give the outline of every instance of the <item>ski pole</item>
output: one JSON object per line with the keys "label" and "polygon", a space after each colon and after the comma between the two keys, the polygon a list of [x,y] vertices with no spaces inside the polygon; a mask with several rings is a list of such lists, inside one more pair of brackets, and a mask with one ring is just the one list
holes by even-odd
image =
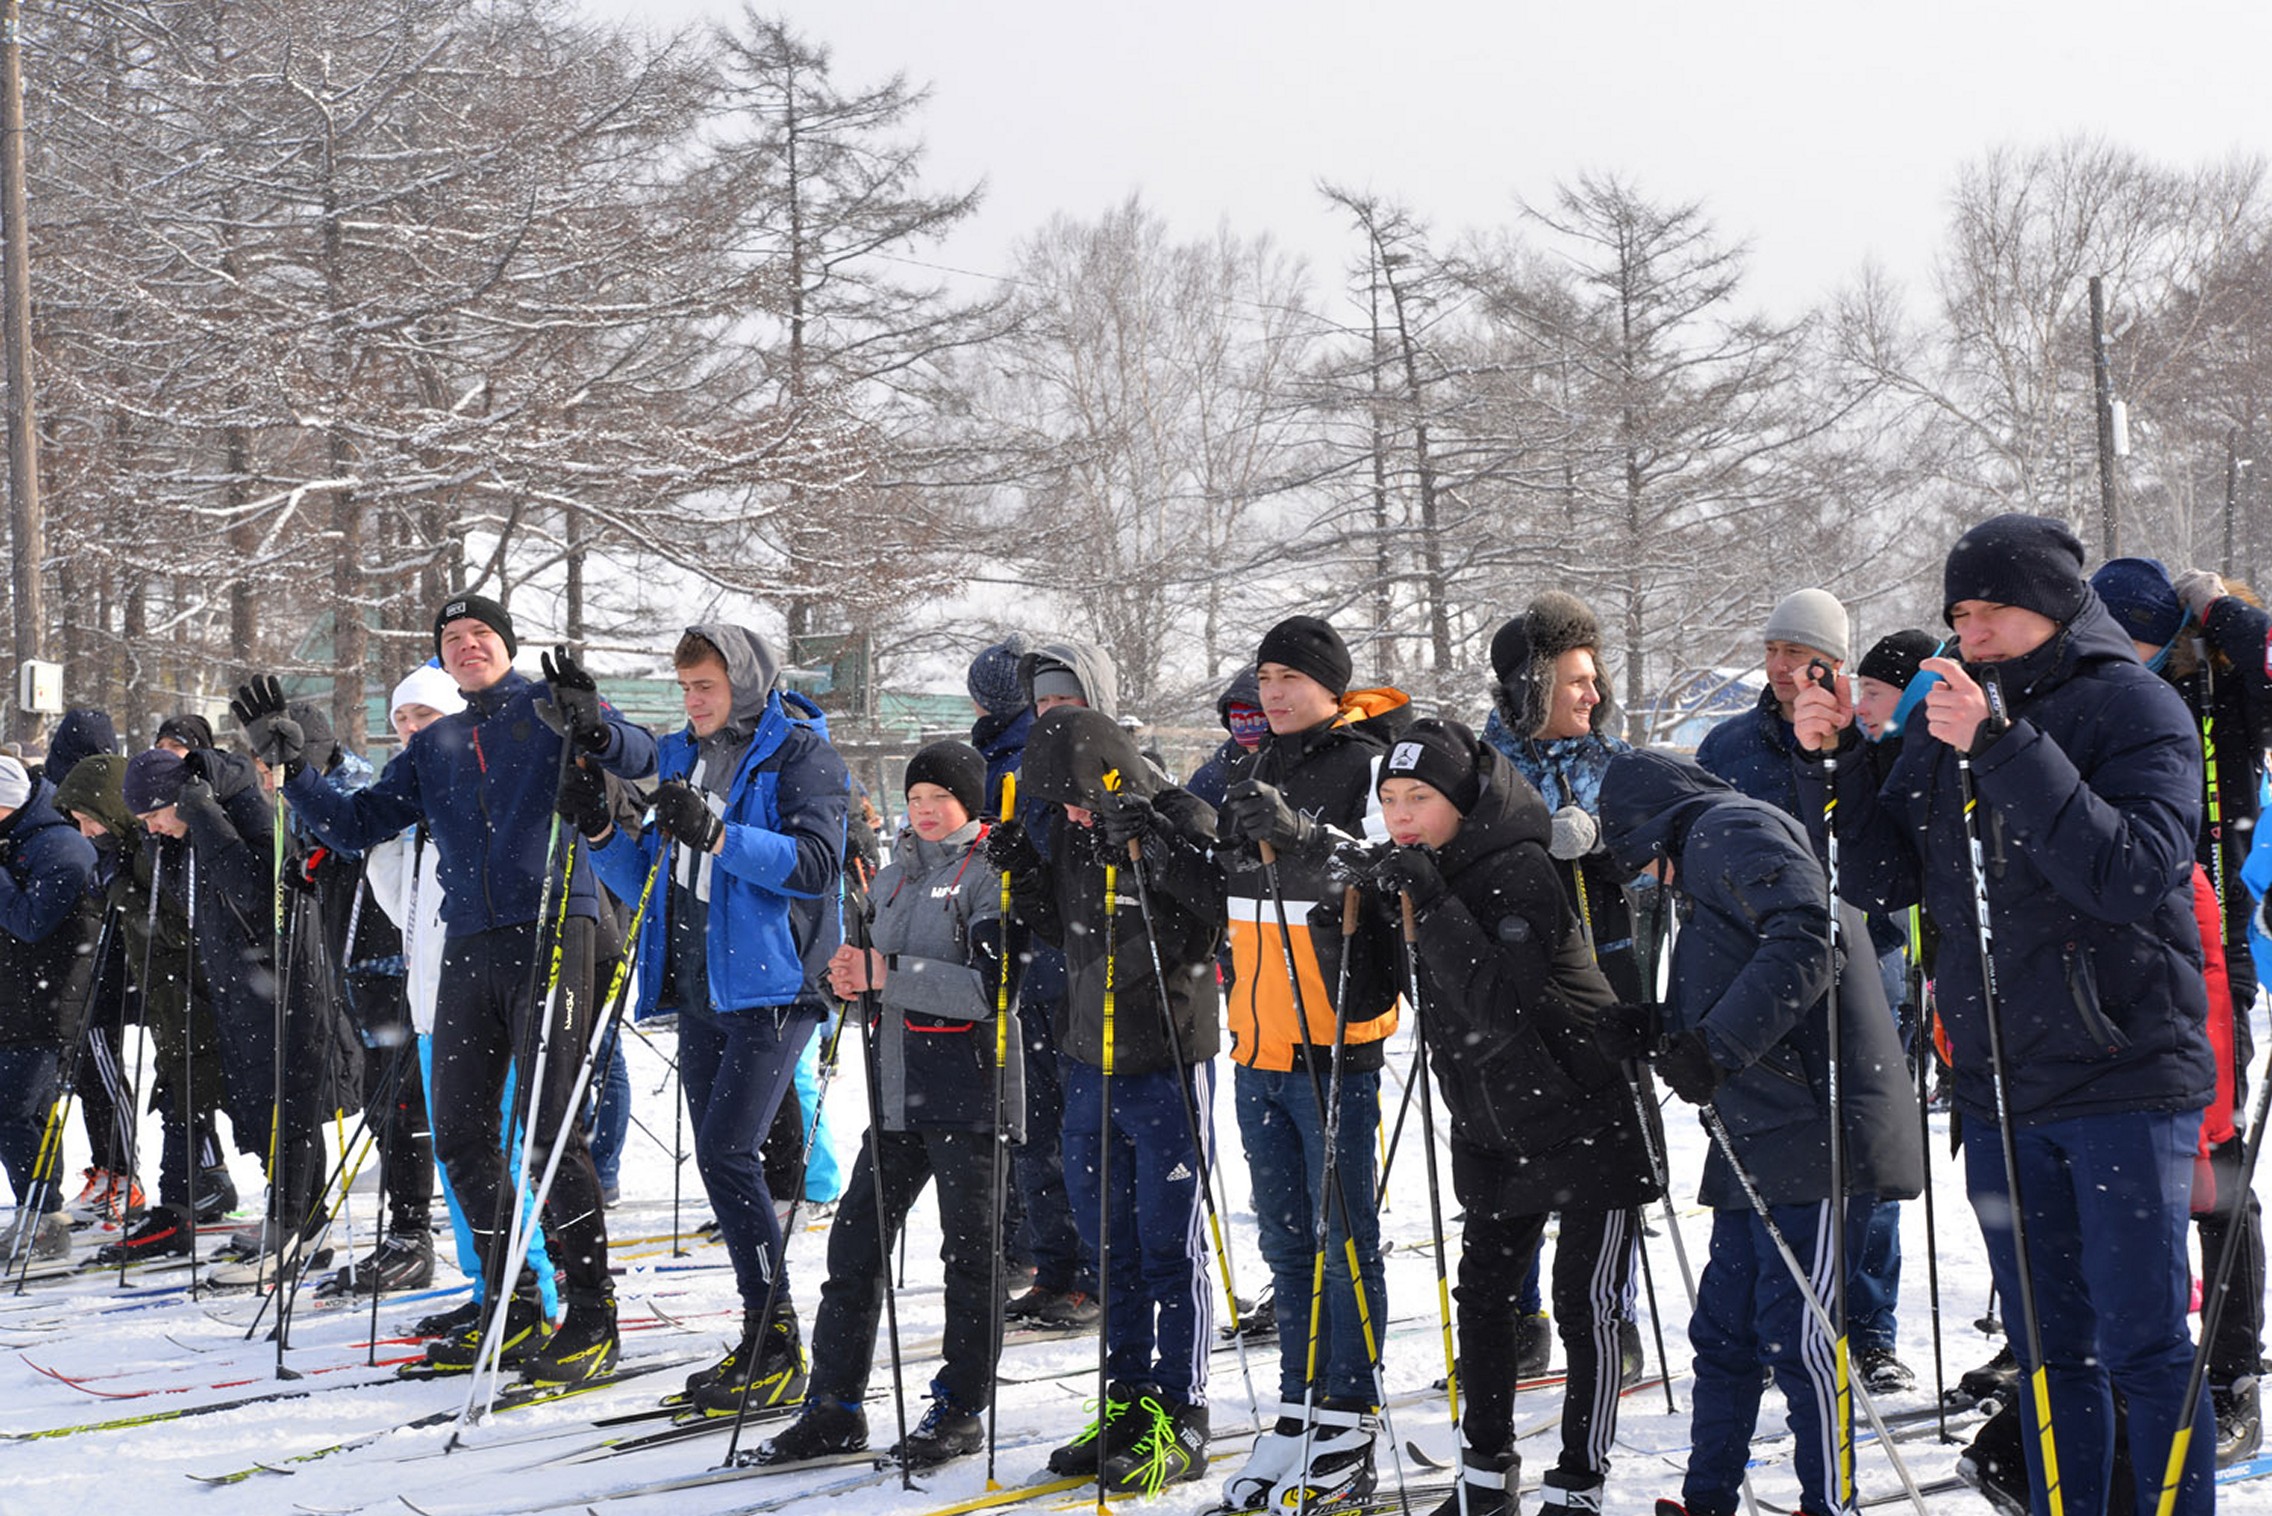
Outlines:
{"label": "ski pole", "polygon": [[[593,1030],[568,1094],[533,1197],[522,1206],[520,1183],[513,1185],[512,1226],[481,1349],[469,1379],[467,1395],[443,1449],[446,1454],[460,1445],[463,1431],[471,1418],[486,1364],[493,1396],[501,1361],[503,1332],[512,1294],[563,1156],[592,1074],[597,1044],[607,1025],[623,1014],[640,938],[671,845],[659,845],[626,930],[623,950],[604,1000],[599,1024]],[[537,1140],[534,1081],[527,1086],[531,1105],[527,1134],[518,1157],[524,1170],[529,1146]],[[552,991],[558,991],[563,947],[556,933],[551,958]],[[564,926],[568,891],[567,880],[561,879],[559,893]],[[540,1026],[538,1057],[549,1040],[549,1029]],[[572,868],[574,853],[573,839],[566,853]],[[547,1023],[552,995],[545,998]]]}
{"label": "ski pole", "polygon": [[[995,1010],[996,1030],[993,1093],[994,1160],[991,1171],[992,1188],[990,1268],[991,1336],[993,1363],[998,1370],[1006,1329],[1001,1240],[1006,1212],[1010,1165],[1006,1083],[1012,1010],[1012,924],[1015,909],[1011,873],[1001,870],[999,907],[1000,957]],[[996,1465],[998,1441],[999,1394],[989,1392],[985,1486],[988,1491],[1000,1490]],[[1009,825],[1015,818],[1016,772],[1007,770],[1001,777],[997,821]]]}
{"label": "ski pole", "polygon": [[[822,1139],[826,1097],[837,1066],[838,1047],[847,1015],[841,1005],[817,1076],[812,1117],[805,1123],[787,1218],[782,1227],[780,1250],[771,1261],[766,1299],[760,1314],[761,1332],[769,1331],[785,1278],[786,1250],[805,1200],[806,1181],[813,1145]],[[867,1022],[862,1020],[863,1065],[870,1109],[868,1152],[877,1205],[879,1258],[886,1234],[880,1156],[881,1113],[878,1104],[878,1060],[874,1057]],[[753,1342],[751,1372],[744,1376],[726,1452],[717,1468],[735,1467],[754,1460],[737,1450],[748,1417],[756,1375],[757,1345]],[[893,1365],[895,1405],[899,1406],[902,1448],[906,1437],[896,1306],[887,1287],[885,1291]],[[865,891],[861,890],[862,907],[856,916],[861,928],[859,947],[865,955],[871,947]],[[877,1008],[872,989],[862,995],[863,1013]],[[903,1488],[911,1488],[903,1471]]]}
{"label": "ski pole", "polygon": [[1927,1080],[1935,1055],[1923,985],[1919,907],[1911,906],[1908,912],[1909,971],[1907,977],[1917,1014],[1914,1055],[1923,1182],[1922,1195],[1928,1248],[1927,1255],[1930,1319],[1934,1351],[1934,1379],[1939,1441],[1949,1442],[1948,1435],[1940,1285],[1937,1260],[1937,1216],[1932,1178],[1932,1137]]}
{"label": "ski pole", "polygon": [[[1112,1296],[1111,1253],[1113,1210],[1111,1192],[1111,1157],[1113,1142],[1111,1094],[1115,1060],[1118,870],[1110,849],[1103,850],[1104,927],[1104,967],[1101,1018],[1101,1052],[1097,1172],[1099,1188],[1098,1252],[1099,1320],[1097,1380],[1098,1390],[1096,1509],[1098,1516],[1108,1516],[1105,1451],[1111,1419],[1109,1371]],[[1118,771],[1107,771],[1102,780],[1108,795],[1117,789]]]}
{"label": "ski pole", "polygon": [[[1821,753],[1824,781],[1823,819],[1826,837],[1825,911],[1827,926],[1825,941],[1826,988],[1824,998],[1827,1036],[1826,1093],[1829,1116],[1827,1142],[1831,1192],[1829,1239],[1833,1266],[1832,1289],[1834,1398],[1837,1424],[1837,1486],[1834,1497],[1843,1509],[1853,1498],[1852,1388],[1846,1277],[1847,1248],[1845,1218],[1846,1180],[1842,1087],[1843,1035],[1840,989],[1840,857],[1837,827],[1838,761],[1835,744]],[[1835,674],[1828,662],[1817,657],[1808,668],[1818,687],[1836,695]]]}
{"label": "ski pole", "polygon": [[64,1065],[24,1196],[18,1198],[17,1255],[0,1268],[13,1267],[18,1272],[14,1293],[21,1295],[27,1286],[35,1236],[25,1230],[22,1218],[43,1219],[49,1201],[58,1192],[65,1128],[73,1101],[83,1054],[95,1027],[95,1005],[113,941],[116,910],[107,906],[101,918],[78,1036],[74,1039],[68,1063]]}
{"label": "ski pole", "polygon": [[[1730,1134],[1710,1101],[1698,1106],[1699,1116],[1721,1152],[1796,1285],[1809,1315],[1827,1337],[1834,1332],[1834,1323],[1816,1287],[1792,1247],[1764,1197],[1741,1160]],[[1865,1386],[1854,1386],[1854,1399],[1870,1422],[1908,1496],[1921,1516],[1926,1514],[1924,1499]]]}
{"label": "ski pole", "polygon": [[[1425,998],[1422,986],[1416,910],[1409,892],[1399,892],[1401,939],[1414,1012],[1416,1053],[1413,1079],[1420,1089],[1425,1134],[1424,1156],[1442,1346],[1446,1370],[1446,1390],[1455,1448],[1463,1445],[1459,1396],[1458,1362],[1450,1297],[1445,1231],[1433,1118]],[[1461,1516],[1468,1510],[1467,1481],[1462,1477],[1457,1486]]]}
{"label": "ski pole", "polygon": [[2247,1211],[2268,1118],[2272,1118],[2272,1067],[2260,1085],[2241,1159],[2239,1181],[2229,1204],[2230,1212],[2211,1287],[2203,1296],[2199,1328],[2181,1403],[2186,1418],[2176,1428],[2157,1498],[2156,1516],[2172,1516],[2193,1432],[2193,1413],[2201,1394],[2216,1333],[2229,1298],[2231,1277],[2247,1225]]}
{"label": "ski pole", "polygon": [[[1374,1394],[1387,1430],[1400,1507],[1409,1503],[1401,1455],[1382,1369],[1380,1343],[1372,1325],[1370,1306],[1354,1238],[1353,1221],[1335,1148],[1323,1152],[1316,1227],[1321,1233],[1330,1227],[1330,1208],[1338,1202],[1343,1220],[1344,1250],[1354,1303],[1374,1384]],[[1255,842],[1275,912],[1282,958],[1305,1048],[1309,1045],[1310,1017],[1295,953],[1275,847],[1265,839]],[[1338,1133],[1338,1096],[1345,1023],[1342,1010],[1337,1006],[1335,1042],[1329,1061],[1336,1107],[1330,1112],[1313,1062],[1305,1055],[1303,1061],[1312,1092],[1330,1136]],[[1305,1392],[1303,1457],[1305,1466],[1314,1440],[1316,1386],[1314,1361],[1323,1263],[1313,1277],[1311,1365]],[[1308,1482],[1297,1493],[1296,1516],[1307,1516]]]}
{"label": "ski pole", "polygon": [[[1973,885],[1974,911],[1984,1010],[1989,1042],[1991,1081],[2011,1215],[2016,1280],[2030,1380],[2043,1477],[2050,1516],[2064,1516],[2047,1379],[2021,1197],[2015,1114],[2012,1110],[1998,1000],[1987,873],[1977,817],[1978,800],[1969,750],[1957,751],[1962,823]],[[1993,719],[2006,720],[2000,680],[1993,668],[1983,669],[1979,680]]]}
{"label": "ski pole", "polygon": [[1179,1093],[1193,1150],[1200,1158],[1197,1175],[1216,1262],[1222,1278],[1234,1349],[1240,1366],[1257,1435],[1262,1433],[1259,1402],[1252,1379],[1243,1324],[1240,1318],[1232,1266],[1211,1177],[1213,1163],[1212,1144],[1204,1137],[1193,1092],[1189,1086],[1190,1065],[1186,1062],[1180,1034],[1169,999],[1151,903],[1151,888],[1141,842],[1131,837],[1126,847],[1135,882],[1166,1038],[1178,1072]]}
{"label": "ski pole", "polygon": [[2205,802],[2210,858],[2209,869],[2221,927],[2225,919],[2224,910],[2227,890],[2221,786],[2215,736],[2215,676],[2212,651],[2204,640],[2200,647],[2201,695],[2199,722],[2204,764]]}

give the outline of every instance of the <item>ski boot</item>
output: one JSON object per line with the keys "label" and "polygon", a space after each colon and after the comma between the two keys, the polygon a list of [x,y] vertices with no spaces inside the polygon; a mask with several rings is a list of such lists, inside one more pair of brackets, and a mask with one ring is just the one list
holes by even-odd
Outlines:
{"label": "ski boot", "polygon": [[563,1320],[521,1368],[521,1377],[531,1384],[551,1386],[572,1385],[605,1378],[615,1370],[620,1354],[616,1307],[611,1293],[593,1297],[571,1297]]}
{"label": "ski boot", "polygon": [[1146,1419],[1136,1414],[1140,1389],[1116,1382],[1108,1384],[1106,1401],[1089,1425],[1069,1442],[1056,1448],[1048,1455],[1047,1466],[1052,1473],[1063,1477],[1096,1475],[1100,1460],[1109,1459],[1128,1450],[1149,1427],[1138,1424]]}
{"label": "ski boot", "polygon": [[904,1442],[892,1448],[892,1455],[910,1470],[920,1471],[978,1451],[985,1447],[985,1426],[980,1416],[957,1403],[936,1380],[932,1382],[930,1397],[931,1404],[919,1424],[907,1436]]}
{"label": "ski boot", "polygon": [[1164,1400],[1154,1395],[1144,1395],[1127,1419],[1135,1422],[1141,1431],[1130,1447],[1103,1460],[1100,1478],[1106,1490],[1157,1495],[1166,1485],[1196,1480],[1206,1472],[1209,1416],[1207,1407]]}
{"label": "ski boot", "polygon": [[758,1446],[753,1461],[760,1465],[786,1464],[863,1450],[868,1446],[868,1427],[862,1406],[823,1398],[806,1400],[797,1416],[781,1433]]}
{"label": "ski boot", "polygon": [[761,1327],[754,1312],[746,1314],[742,1339],[703,1380],[702,1373],[689,1377],[687,1395],[690,1404],[706,1416],[736,1416],[745,1399],[753,1412],[795,1405],[803,1400],[809,1380],[798,1320],[792,1304],[777,1302],[771,1320]]}
{"label": "ski boot", "polygon": [[1517,1516],[1520,1458],[1512,1452],[1484,1453],[1462,1446],[1460,1479],[1449,1497],[1436,1507],[1430,1516]]}

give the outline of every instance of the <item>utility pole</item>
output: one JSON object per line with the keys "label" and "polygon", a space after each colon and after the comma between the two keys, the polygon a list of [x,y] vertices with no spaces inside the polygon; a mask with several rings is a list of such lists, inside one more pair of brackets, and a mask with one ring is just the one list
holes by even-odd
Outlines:
{"label": "utility pole", "polygon": [[[45,555],[31,368],[31,314],[23,137],[24,126],[20,52],[21,0],[0,0],[0,237],[5,243],[0,249],[0,343],[5,349],[5,398],[12,547],[13,662],[19,672],[25,660],[40,657],[44,622],[41,573]],[[12,736],[26,741],[36,738],[40,718],[18,703],[13,707]]]}
{"label": "utility pole", "polygon": [[2102,276],[2092,275],[2088,283],[2097,430],[2097,444],[2101,509],[2102,559],[2119,557],[2116,495],[2114,417],[2110,366],[2105,337],[2105,308]]}

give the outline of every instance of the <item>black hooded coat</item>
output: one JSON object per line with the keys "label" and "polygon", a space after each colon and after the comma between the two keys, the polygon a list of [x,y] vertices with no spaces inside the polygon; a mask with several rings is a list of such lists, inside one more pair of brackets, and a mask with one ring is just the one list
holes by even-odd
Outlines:
{"label": "black hooded coat", "polygon": [[[1662,1010],[1666,1032],[1701,1029],[1714,1059],[1731,1073],[1712,1100],[1749,1175],[1771,1205],[1813,1202],[1832,1196],[1828,1143],[1830,1047],[1827,994],[1830,987],[1825,875],[1796,819],[1772,805],[1747,798],[1689,761],[1638,749],[1613,758],[1604,779],[1600,804],[1605,840],[1621,867],[1638,873],[1657,858],[1670,859],[1681,926],[1673,944],[1670,999]],[[1914,1097],[1860,911],[1841,905],[1842,964],[1837,981],[1842,1051],[1840,1088],[1848,1192],[1898,1200],[1919,1194],[1923,1177]],[[1706,1159],[1701,1196],[1714,1209],[1741,1209],[1749,1202],[1716,1143]]]}
{"label": "black hooded coat", "polygon": [[[1057,1009],[1054,1028],[1060,1053],[1094,1067],[1103,1067],[1109,962],[1114,1072],[1133,1074],[1162,1072],[1211,1060],[1219,1049],[1220,1025],[1213,977],[1224,912],[1223,875],[1209,853],[1215,839],[1213,811],[1182,789],[1161,784],[1124,729],[1099,710],[1060,706],[1036,722],[1028,739],[1021,778],[1023,793],[1050,806],[1046,858],[1040,868],[1012,877],[1016,912],[1042,940],[1065,950],[1070,989]],[[1099,828],[1074,825],[1061,808],[1068,804],[1101,814],[1130,794],[1148,798],[1163,823],[1144,845],[1144,893],[1124,852],[1111,848]],[[1107,902],[1107,866],[1112,872],[1112,899]],[[1154,973],[1154,948],[1163,980]]]}
{"label": "black hooded coat", "polygon": [[1543,799],[1502,754],[1478,742],[1481,793],[1438,858],[1447,891],[1417,915],[1419,986],[1417,1015],[1450,1116],[1453,1143],[1485,1152],[1501,1178],[1497,1209],[1514,1215],[1569,1208],[1612,1209],[1645,1203],[1657,1195],[1634,1097],[1621,1069],[1595,1043],[1595,1021],[1618,998],[1596,964],[1546,845],[1552,831]]}

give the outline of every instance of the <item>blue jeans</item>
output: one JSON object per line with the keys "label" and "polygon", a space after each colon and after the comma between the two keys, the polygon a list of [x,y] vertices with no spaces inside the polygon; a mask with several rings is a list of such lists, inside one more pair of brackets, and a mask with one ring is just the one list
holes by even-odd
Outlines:
{"label": "blue jeans", "polygon": [[[1326,1398],[1370,1404],[1377,1399],[1374,1355],[1367,1343],[1367,1320],[1376,1345],[1386,1322],[1386,1299],[1379,1251],[1374,1140],[1380,1119],[1377,1071],[1343,1074],[1338,1132],[1337,1185],[1350,1202],[1346,1213],[1337,1201],[1326,1206],[1333,1223],[1327,1240],[1325,1287],[1314,1303],[1312,1285],[1318,1238],[1315,1229],[1324,1181],[1325,1141],[1320,1103],[1307,1070],[1263,1071],[1240,1065],[1234,1075],[1237,1115],[1249,1169],[1260,1248],[1274,1279],[1281,1359],[1280,1397],[1285,1402],[1301,1402],[1309,1382],[1310,1318],[1314,1306],[1320,1366],[1319,1393]],[[1366,1316],[1360,1317],[1343,1241],[1353,1234],[1363,1283]]]}
{"label": "blue jeans", "polygon": [[[0,1043],[0,1159],[19,1209],[31,1199],[33,1176],[49,1114],[54,1104],[58,1082],[58,1056],[52,1043]],[[50,1158],[40,1194],[43,1214],[62,1209],[60,1153]]]}
{"label": "blue jeans", "polygon": [[[1689,1330],[1695,1358],[1691,1451],[1681,1499],[1691,1516],[1734,1516],[1763,1392],[1760,1368],[1769,1367],[1786,1402],[1803,1510],[1822,1513],[1842,1509],[1833,1496],[1838,1434],[1834,1349],[1757,1213],[1748,1209],[1715,1211],[1709,1252]],[[1811,1290],[1827,1310],[1833,1294],[1829,1201],[1773,1206],[1774,1223],[1808,1272]],[[1848,1235],[1858,1235],[1874,1203],[1870,1196],[1852,1196],[1845,1207]]]}
{"label": "blue jeans", "polygon": [[[1112,1076],[1109,1136],[1102,1120],[1105,1079],[1100,1070],[1068,1058],[1061,1065],[1065,1098],[1063,1129],[1065,1179],[1073,1219],[1090,1248],[1103,1252],[1101,1220],[1110,1215],[1109,1282],[1105,1328],[1107,1370],[1114,1381],[1152,1389],[1171,1402],[1205,1405],[1207,1368],[1214,1330],[1202,1185],[1206,1155],[1194,1148],[1185,1100],[1193,1101],[1204,1122],[1212,1101],[1212,1068],[1203,1064],[1184,1072]],[[1110,1197],[1100,1192],[1100,1161],[1110,1141]]]}
{"label": "blue jeans", "polygon": [[622,1154],[630,1124],[632,1092],[622,1045],[622,1033],[619,1027],[608,1034],[605,1061],[597,1071],[600,1084],[587,1132],[594,1165],[603,1190],[618,1187]]}
{"label": "blue jeans", "polygon": [[1857,1251],[1850,1270],[1847,1301],[1850,1344],[1856,1354],[1865,1349],[1895,1349],[1898,1340],[1897,1304],[1901,1267],[1899,1202],[1873,1201],[1866,1225],[1851,1235],[1848,1245]]}
{"label": "blue jeans", "polygon": [[[2190,1281],[2187,1236],[2192,1157],[2201,1119],[2199,1112],[2097,1114],[2023,1127],[2016,1134],[2019,1180],[2064,1506],[2071,1511],[2103,1509],[2112,1467],[2113,1387],[2125,1396],[2139,1512],[2153,1513],[2177,1426],[2190,1421],[2193,1430],[2174,1510],[2186,1516],[2209,1516],[2214,1509],[2213,1464],[2215,1430],[2206,1388],[2192,1406],[2182,1404],[2193,1345],[2186,1322]],[[1967,1188],[1984,1234],[1995,1284],[2007,1307],[2013,1348],[2024,1370],[2034,1369],[2020,1324],[2018,1278],[2007,1178],[1996,1123],[1969,1120],[1963,1125]],[[2047,1512],[2030,1395],[2021,1395],[2033,1510]]]}
{"label": "blue jeans", "polygon": [[762,1310],[771,1292],[777,1307],[791,1300],[784,1267],[777,1290],[769,1284],[783,1253],[783,1236],[759,1151],[791,1082],[797,1062],[818,1021],[810,1014],[763,1009],[722,1013],[682,1007],[678,1018],[681,1078],[694,1135],[697,1164],[729,1254],[745,1310]]}

